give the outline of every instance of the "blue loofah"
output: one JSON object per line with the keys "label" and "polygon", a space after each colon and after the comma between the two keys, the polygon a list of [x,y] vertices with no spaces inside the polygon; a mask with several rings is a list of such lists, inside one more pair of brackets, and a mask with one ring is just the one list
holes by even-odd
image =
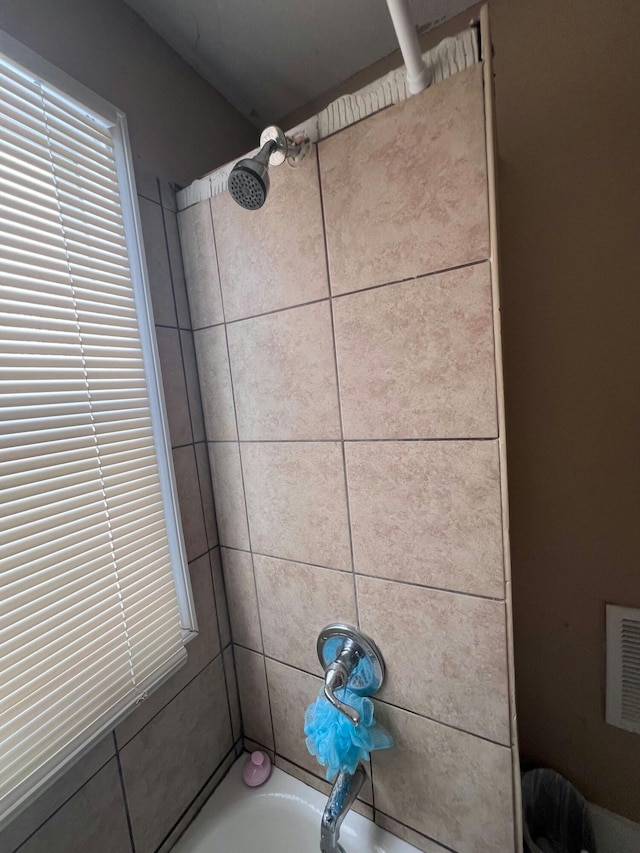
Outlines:
{"label": "blue loofah", "polygon": [[361,722],[356,726],[335,708],[325,697],[321,690],[317,700],[309,706],[305,714],[304,727],[307,750],[315,756],[320,764],[326,767],[326,779],[331,782],[341,770],[353,774],[360,760],[369,761],[371,751],[378,749],[386,749],[393,746],[393,739],[384,728],[374,721],[374,707],[370,698],[359,696],[348,689],[344,689],[340,697],[343,702],[358,710],[361,716]]}

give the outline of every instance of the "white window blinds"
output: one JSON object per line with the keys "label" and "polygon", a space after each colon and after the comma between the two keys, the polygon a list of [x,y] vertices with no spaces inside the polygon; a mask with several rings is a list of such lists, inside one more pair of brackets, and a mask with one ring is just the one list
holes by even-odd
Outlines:
{"label": "white window blinds", "polygon": [[183,550],[177,523],[142,282],[134,288],[129,251],[140,251],[127,237],[121,201],[123,151],[118,149],[118,124],[95,115],[10,61],[0,58],[0,817],[6,819],[48,779],[184,658],[183,627],[175,578],[176,560],[184,574]]}

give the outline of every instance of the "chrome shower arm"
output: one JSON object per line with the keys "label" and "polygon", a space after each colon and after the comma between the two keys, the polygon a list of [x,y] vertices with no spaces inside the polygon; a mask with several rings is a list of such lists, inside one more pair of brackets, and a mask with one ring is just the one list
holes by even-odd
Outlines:
{"label": "chrome shower arm", "polygon": [[267,139],[262,146],[259,152],[254,159],[259,163],[266,168],[268,165],[270,156],[278,149],[278,142],[274,139]]}

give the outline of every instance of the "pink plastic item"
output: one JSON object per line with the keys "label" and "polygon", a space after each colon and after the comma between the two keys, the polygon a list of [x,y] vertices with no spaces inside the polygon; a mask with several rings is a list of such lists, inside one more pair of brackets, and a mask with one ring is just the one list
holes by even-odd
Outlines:
{"label": "pink plastic item", "polygon": [[271,772],[271,761],[268,755],[260,751],[253,751],[245,763],[243,770],[243,779],[246,785],[250,787],[257,787],[267,781]]}

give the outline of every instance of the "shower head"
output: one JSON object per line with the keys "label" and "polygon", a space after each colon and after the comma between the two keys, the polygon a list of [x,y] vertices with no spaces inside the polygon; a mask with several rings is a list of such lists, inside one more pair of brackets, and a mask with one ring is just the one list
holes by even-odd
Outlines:
{"label": "shower head", "polygon": [[273,140],[269,140],[262,147],[260,151],[255,157],[242,159],[233,167],[228,180],[228,189],[233,199],[242,207],[249,210],[256,210],[262,207],[266,200],[269,189],[268,160],[276,145]]}
{"label": "shower head", "polygon": [[292,140],[287,138],[280,128],[271,125],[263,131],[260,138],[261,150],[253,157],[245,158],[237,162],[231,171],[228,181],[228,189],[233,199],[242,207],[249,210],[256,210],[262,207],[266,200],[270,186],[268,170],[269,165],[274,166],[281,165],[288,157],[291,164],[297,164],[302,160],[310,147],[308,138],[301,136]]}
{"label": "shower head", "polygon": [[258,154],[250,158],[244,158],[235,164],[229,176],[228,187],[231,196],[240,206],[250,210],[256,210],[262,207],[266,200],[270,185],[268,170],[269,165],[278,165],[286,159],[288,147],[287,139],[282,131],[276,126],[271,126],[264,130],[260,138],[261,149]]}

